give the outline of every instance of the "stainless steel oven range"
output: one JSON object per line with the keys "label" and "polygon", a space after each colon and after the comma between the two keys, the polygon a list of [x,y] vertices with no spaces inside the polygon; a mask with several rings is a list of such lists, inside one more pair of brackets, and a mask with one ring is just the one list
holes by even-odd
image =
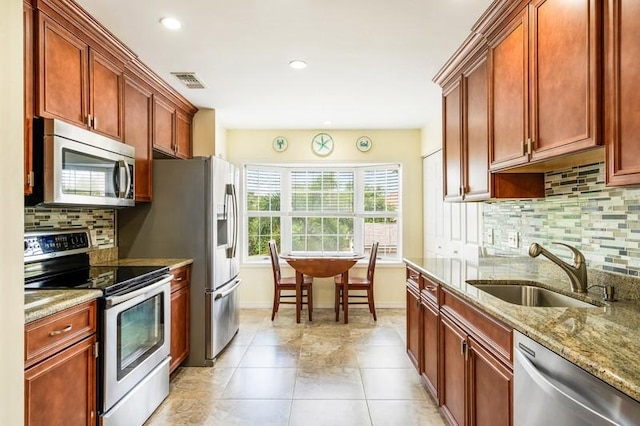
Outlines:
{"label": "stainless steel oven range", "polygon": [[89,232],[85,229],[24,233],[25,289],[75,289],[88,288],[101,290],[103,295],[98,301],[98,314],[100,353],[98,357],[97,402],[98,422],[104,426],[119,425],[133,426],[142,424],[169,394],[170,328],[170,283],[172,278],[167,267],[89,266],[88,252],[91,247]]}

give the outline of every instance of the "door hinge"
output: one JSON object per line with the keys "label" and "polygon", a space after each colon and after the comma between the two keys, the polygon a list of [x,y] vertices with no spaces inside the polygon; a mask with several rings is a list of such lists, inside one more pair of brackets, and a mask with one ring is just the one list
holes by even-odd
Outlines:
{"label": "door hinge", "polygon": [[30,187],[34,187],[35,185],[35,175],[33,171],[30,171],[27,176],[27,185]]}
{"label": "door hinge", "polygon": [[98,358],[99,354],[99,342],[95,342],[93,347],[94,355],[95,358]]}

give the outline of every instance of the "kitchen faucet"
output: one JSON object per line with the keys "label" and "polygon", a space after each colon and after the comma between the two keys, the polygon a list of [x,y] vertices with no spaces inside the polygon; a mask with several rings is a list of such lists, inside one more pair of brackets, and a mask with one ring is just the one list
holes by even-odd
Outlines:
{"label": "kitchen faucet", "polygon": [[573,254],[573,266],[560,259],[544,248],[536,243],[531,244],[528,252],[531,257],[536,257],[541,254],[545,256],[564,270],[568,275],[570,280],[572,292],[583,293],[587,293],[587,274],[585,258],[579,250],[569,245],[558,242],[553,242],[553,244],[563,245],[571,250]]}

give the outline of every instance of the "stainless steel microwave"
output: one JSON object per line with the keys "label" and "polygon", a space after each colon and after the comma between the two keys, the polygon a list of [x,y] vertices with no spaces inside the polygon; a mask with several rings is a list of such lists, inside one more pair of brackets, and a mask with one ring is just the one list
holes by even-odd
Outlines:
{"label": "stainless steel microwave", "polygon": [[117,141],[56,119],[35,118],[34,123],[33,156],[34,182],[33,193],[25,197],[25,206],[90,206],[116,208],[134,205],[135,171],[135,151],[133,147]]}

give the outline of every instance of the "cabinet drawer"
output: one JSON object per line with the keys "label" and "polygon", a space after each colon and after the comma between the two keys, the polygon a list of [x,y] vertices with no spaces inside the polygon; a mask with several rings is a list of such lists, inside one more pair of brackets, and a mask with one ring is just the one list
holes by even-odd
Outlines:
{"label": "cabinet drawer", "polygon": [[468,303],[444,289],[442,289],[442,306],[441,311],[457,322],[468,330],[469,334],[481,343],[496,356],[503,360],[507,365],[512,365],[512,329],[495,319],[472,306]]}
{"label": "cabinet drawer", "polygon": [[181,267],[169,272],[174,275],[171,284],[171,293],[181,288],[190,284],[190,265],[186,265],[186,266]]}
{"label": "cabinet drawer", "polygon": [[423,287],[421,291],[422,296],[428,301],[436,307],[440,307],[439,288],[439,284],[423,276],[422,278]]}
{"label": "cabinet drawer", "polygon": [[407,285],[412,285],[415,289],[419,290],[422,288],[421,275],[418,271],[410,267],[406,267],[406,277]]}
{"label": "cabinet drawer", "polygon": [[25,367],[28,367],[87,337],[96,332],[96,300],[79,305],[30,323],[25,326]]}

